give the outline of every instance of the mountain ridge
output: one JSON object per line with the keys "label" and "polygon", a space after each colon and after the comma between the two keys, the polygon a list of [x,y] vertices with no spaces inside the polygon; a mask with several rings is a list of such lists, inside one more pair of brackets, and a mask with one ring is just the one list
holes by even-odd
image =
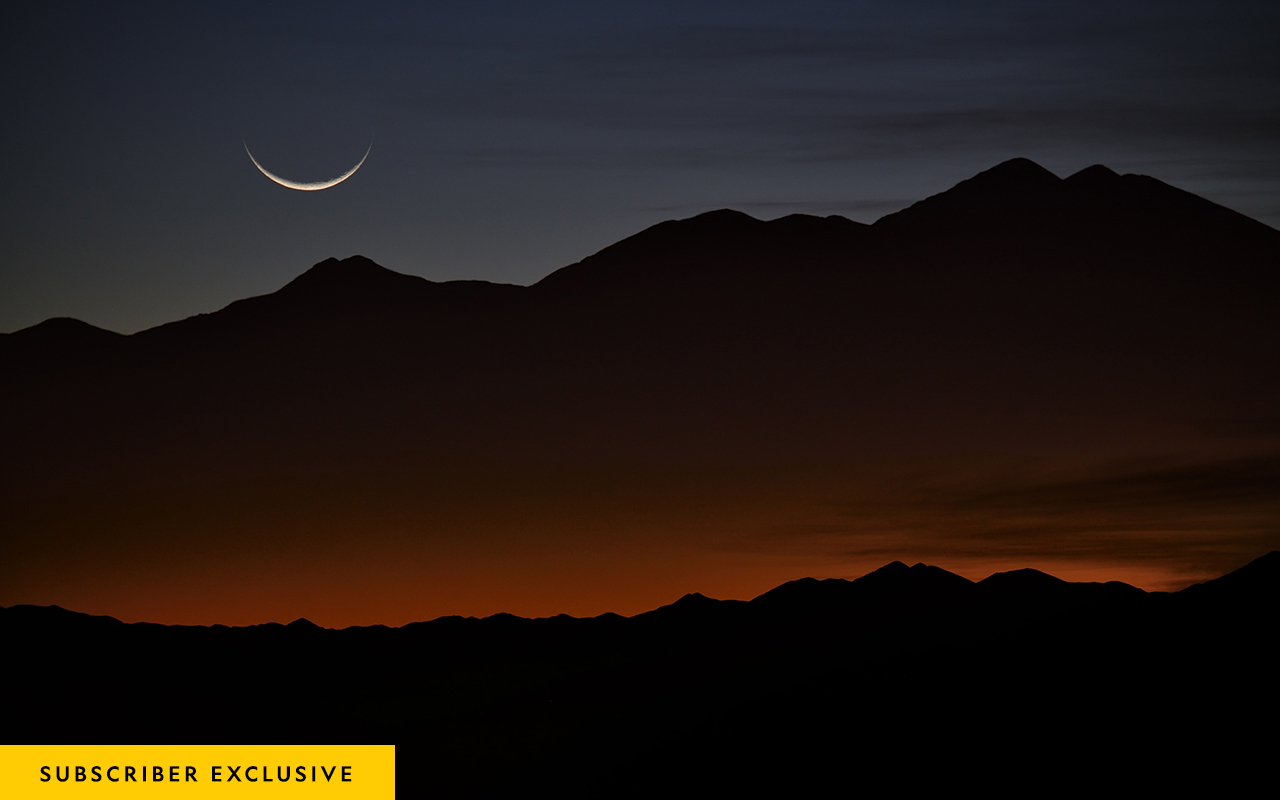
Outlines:
{"label": "mountain ridge", "polygon": [[[219,314],[245,302],[275,295],[307,295],[325,286],[324,295],[338,287],[356,291],[355,300],[380,286],[383,290],[419,292],[428,287],[470,285],[546,290],[563,288],[600,263],[621,257],[627,261],[659,251],[673,234],[682,240],[690,235],[719,237],[771,227],[776,230],[803,227],[808,232],[825,229],[864,235],[892,228],[938,225],[940,216],[972,217],[975,207],[985,216],[993,211],[1014,212],[1046,203],[1059,209],[1066,189],[1072,206],[1092,205],[1112,210],[1135,207],[1132,198],[1141,198],[1162,208],[1207,213],[1221,221],[1241,224],[1265,236],[1280,236],[1280,232],[1237,212],[1145,175],[1119,174],[1098,163],[1062,179],[1029,159],[1014,157],[942,191],[867,225],[835,215],[824,217],[796,214],[765,221],[733,209],[718,209],[687,218],[657,223],[573,264],[567,265],[526,286],[478,280],[434,281],[388,269],[361,255],[325,259],[307,270],[274,292],[233,302],[222,309],[155,326],[126,336],[132,337],[189,320]],[[55,321],[60,325],[71,318],[53,318],[4,336],[32,332]],[[1099,202],[1101,190],[1122,192],[1124,199]],[[95,330],[105,330],[86,323],[80,323]],[[943,227],[956,228],[954,220]]]}
{"label": "mountain ridge", "polygon": [[[1207,764],[1207,780],[1219,786],[1221,764],[1261,772],[1271,754],[1248,720],[1271,719],[1276,709],[1272,670],[1279,554],[1274,551],[1221,578],[1270,587],[1270,602],[1241,594],[1212,598],[1202,593],[1090,596],[1075,603],[935,604],[905,611],[888,602],[873,613],[753,615],[753,604],[688,594],[673,604],[633,617],[524,619],[501,613],[482,619],[449,617],[392,628],[379,626],[320,629],[304,619],[234,628],[134,624],[35,607],[0,609],[0,642],[24,656],[10,664],[7,722],[25,737],[57,742],[87,738],[112,743],[235,737],[250,729],[258,741],[328,740],[355,731],[370,739],[389,740],[430,768],[431,789],[461,795],[553,781],[562,794],[598,796],[604,787],[657,789],[687,779],[697,764],[717,786],[757,786],[765,778],[794,786],[797,770],[846,775],[852,756],[900,771],[919,767],[923,754],[941,775],[933,784],[952,785],[956,775],[984,775],[998,746],[1000,775],[1070,775],[1091,786],[1116,777],[1116,765],[1098,752],[1129,754],[1137,742],[1180,765],[1169,780],[1185,787],[1189,772],[1180,763]],[[876,578],[904,583],[939,577],[930,567],[897,563]],[[1162,777],[1141,757],[1125,773],[1146,787]],[[852,586],[855,582],[796,581],[800,586]]]}
{"label": "mountain ridge", "polygon": [[[729,210],[654,226],[529,286],[428,280],[392,272],[363,257],[324,261],[280,290],[123,338],[65,321],[0,338],[0,416],[6,420],[0,478],[13,535],[2,559],[15,574],[48,576],[75,597],[74,573],[110,584],[116,574],[92,556],[112,541],[110,561],[187,548],[219,563],[231,538],[252,552],[283,536],[286,551],[347,552],[343,531],[362,530],[373,551],[415,554],[429,570],[449,539],[484,543],[494,527],[529,551],[628,531],[626,549],[687,529],[700,546],[716,536],[787,551],[869,530],[928,530],[930,553],[978,553],[994,530],[1031,531],[1081,525],[1086,502],[1125,545],[1149,553],[1137,533],[1155,508],[1217,509],[1235,526],[1272,511],[1268,461],[1243,469],[1232,462],[1267,445],[1280,403],[1280,355],[1280,236],[1162,189],[1140,214],[1147,182],[1092,168],[1062,181],[1027,163],[1017,163],[930,200],[890,225],[794,215],[765,222]],[[962,225],[966,194],[1001,194],[1006,184],[1046,195],[1045,205]],[[1181,538],[1175,568],[1206,576],[1258,537],[1242,528],[1207,550]],[[1141,189],[1112,202],[1129,216],[1110,218],[1100,201],[1063,216],[1048,213],[1060,199],[1069,206],[1091,184]],[[0,580],[0,604],[26,599],[5,589],[20,583]],[[406,597],[429,591],[402,574]],[[1025,476],[1009,464],[1046,465]],[[793,525],[816,536],[777,534]]]}
{"label": "mountain ridge", "polygon": [[[996,589],[995,597],[1006,602],[1014,595],[1038,594],[1048,587],[1059,592],[1092,593],[1101,587],[1113,596],[1158,595],[1118,581],[1101,582],[1070,582],[1031,567],[995,573],[977,582],[936,566],[919,563],[910,567],[898,560],[855,579],[806,577],[786,582],[749,600],[718,600],[695,591],[688,593],[672,603],[626,617],[607,611],[593,617],[572,617],[562,614],[553,617],[525,618],[503,612],[482,618],[447,616],[391,627],[379,624],[338,629],[320,627],[303,616],[287,623],[271,621],[243,627],[275,626],[299,630],[393,629],[424,626],[449,620],[521,620],[527,622],[559,619],[580,620],[616,619],[620,620],[705,614],[708,608],[735,608],[742,610],[778,605],[780,597],[791,612],[799,610],[798,598],[813,612],[836,596],[883,600],[914,592],[929,594],[940,585],[976,592]],[[1280,598],[1280,551],[1271,551],[1211,581],[1193,584],[1171,594],[1198,597],[1210,587],[1231,585],[1231,596],[1259,598],[1265,596]],[[91,615],[54,606],[21,605],[0,607],[0,612],[49,615],[86,620],[98,625],[157,625],[149,622],[127,623],[108,615]],[[172,628],[211,628],[224,626],[159,625]]]}

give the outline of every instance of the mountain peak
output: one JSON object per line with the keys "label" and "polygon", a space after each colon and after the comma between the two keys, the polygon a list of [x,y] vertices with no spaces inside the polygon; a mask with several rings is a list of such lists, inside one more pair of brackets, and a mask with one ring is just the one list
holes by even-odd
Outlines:
{"label": "mountain peak", "polygon": [[1111,181],[1121,176],[1113,170],[1101,164],[1095,164],[1081,170],[1064,180],[1075,183],[1096,183],[1104,181]]}
{"label": "mountain peak", "polygon": [[1025,589],[1035,587],[1059,586],[1068,583],[1057,577],[1033,568],[1023,568],[993,574],[980,581],[979,585],[989,587],[1012,588]]}
{"label": "mountain peak", "polygon": [[0,334],[0,365],[9,370],[18,371],[9,374],[11,378],[18,373],[34,374],[73,365],[81,366],[94,363],[124,344],[126,336],[100,328],[73,318],[58,317],[46,320],[36,325],[7,334]]}
{"label": "mountain peak", "polygon": [[1024,157],[1018,157],[1004,161],[974,176],[968,181],[998,181],[1008,183],[1038,183],[1042,185],[1052,185],[1061,180],[1057,175],[1033,161]]}
{"label": "mountain peak", "polygon": [[687,224],[691,222],[699,224],[732,225],[736,226],[757,224],[761,221],[741,211],[724,208],[710,211],[695,215],[687,220],[679,221]]}
{"label": "mountain peak", "polygon": [[400,276],[402,275],[379,265],[367,257],[360,255],[354,255],[345,259],[329,258],[316,264],[285,287],[314,284],[321,282],[345,282],[384,278],[388,276]]}
{"label": "mountain peak", "polygon": [[1020,214],[1031,208],[1039,207],[1049,198],[1054,198],[1060,191],[1063,179],[1027,158],[1014,158],[999,164],[957,184],[953,188],[916,203],[906,209],[883,217],[874,224],[883,229],[892,229],[904,224],[922,224],[947,228],[970,225],[982,220],[1002,219]]}
{"label": "mountain peak", "polygon": [[718,603],[719,601],[707,597],[699,592],[687,593],[674,603],[673,605],[685,607],[690,606],[701,606],[710,603]]}
{"label": "mountain peak", "polygon": [[419,288],[429,282],[422,278],[392,271],[361,255],[355,255],[345,259],[330,258],[318,263],[283,287],[277,294],[286,297],[308,296],[314,298],[320,297],[345,300],[354,297],[373,295],[380,296],[399,296],[404,292]]}
{"label": "mountain peak", "polygon": [[919,563],[909,567],[901,561],[894,561],[852,582],[865,587],[875,586],[882,587],[898,587],[903,588],[910,586],[919,589],[930,587],[934,589],[948,589],[971,585],[968,579],[936,566]]}
{"label": "mountain peak", "polygon": [[698,592],[692,592],[686,594],[673,603],[636,615],[633,619],[661,620],[666,619],[705,620],[710,615],[720,615],[733,612],[736,608],[746,604],[739,601],[723,601],[708,597]]}
{"label": "mountain peak", "polygon": [[29,327],[16,331],[12,335],[27,339],[36,339],[82,341],[86,339],[111,340],[122,338],[121,334],[101,328],[74,318],[66,317],[54,317]]}
{"label": "mountain peak", "polygon": [[959,183],[949,191],[922,202],[927,203],[936,198],[951,196],[968,203],[1002,204],[1055,191],[1062,181],[1058,176],[1036,163],[1026,158],[1014,158],[1001,163]]}

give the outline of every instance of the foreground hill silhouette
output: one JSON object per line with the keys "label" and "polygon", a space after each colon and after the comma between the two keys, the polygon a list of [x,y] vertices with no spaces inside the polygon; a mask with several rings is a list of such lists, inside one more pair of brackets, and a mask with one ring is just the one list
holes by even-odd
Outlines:
{"label": "foreground hill silhouette", "polygon": [[[716,554],[729,550],[823,560],[836,551],[867,567],[889,550],[960,558],[993,553],[1011,565],[1035,552],[1049,562],[1168,563],[1165,579],[1208,575],[1277,540],[1280,409],[1280,232],[1154,179],[1092,167],[1063,180],[1025,159],[1011,160],[873,224],[796,215],[766,222],[727,209],[654,226],[525,287],[470,281],[436,283],[390,271],[361,256],[321,262],[276,292],[125,337],[60,318],[0,338],[0,418],[5,419],[0,501],[11,533],[0,545],[0,602],[57,601],[136,619],[227,621],[306,613],[330,621],[407,621],[407,609],[643,609],[696,571],[711,593],[751,594],[781,579],[781,572],[742,577]],[[890,546],[875,537],[910,531]]]}
{"label": "foreground hill silhouette", "polygon": [[747,787],[767,778],[802,787],[849,771],[919,771],[912,784],[936,789],[971,780],[1010,781],[1031,777],[1071,788],[1133,780],[1151,788],[1210,778],[1218,785],[1258,771],[1271,757],[1266,724],[1276,713],[1274,629],[1280,605],[1280,552],[1273,551],[1226,576],[1173,594],[1149,593],[1121,583],[1070,583],[1031,569],[997,574],[976,583],[937,567],[892,563],[857,580],[791,581],[748,602],[714,600],[695,593],[639,616],[444,618],[397,627],[322,629],[305,620],[240,628],[128,624],[51,607],[0,608],[0,639],[8,653],[6,727],[12,740],[116,742],[217,741],[395,741],[401,784],[476,792],[535,785],[626,794],[691,781],[710,787]]}

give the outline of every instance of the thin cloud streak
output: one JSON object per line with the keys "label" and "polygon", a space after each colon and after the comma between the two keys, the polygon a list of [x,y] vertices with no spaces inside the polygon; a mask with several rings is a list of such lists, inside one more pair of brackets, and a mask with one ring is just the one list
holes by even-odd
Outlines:
{"label": "thin cloud streak", "polygon": [[1280,452],[1244,458],[1098,469],[1072,477],[1040,480],[941,473],[929,481],[916,476],[899,481],[889,479],[849,487],[856,500],[813,509],[812,517],[772,526],[748,548],[858,562],[902,555],[904,548],[939,561],[1015,562],[1033,560],[1111,565],[1125,562],[1143,570],[1158,564],[1167,574],[1162,585],[1147,588],[1176,588],[1212,576],[1280,546]]}

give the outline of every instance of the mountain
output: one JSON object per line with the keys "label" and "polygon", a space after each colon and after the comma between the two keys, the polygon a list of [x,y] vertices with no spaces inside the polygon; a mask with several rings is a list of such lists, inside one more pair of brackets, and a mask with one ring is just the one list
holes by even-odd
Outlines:
{"label": "mountain", "polygon": [[[196,619],[219,619],[265,602],[292,619],[320,603],[336,614],[382,597],[409,597],[444,614],[457,587],[486,599],[514,590],[541,604],[578,579],[636,593],[633,609],[646,607],[688,552],[711,553],[732,538],[747,548],[817,547],[825,531],[935,530],[931,547],[978,553],[983,531],[1080,519],[1080,529],[1042,539],[1110,543],[1143,525],[1129,515],[1092,530],[1075,509],[1083,496],[1100,508],[1149,517],[1153,502],[1179,506],[1162,519],[1235,519],[1236,533],[1187,534],[1186,559],[1210,551],[1215,568],[1259,543],[1249,518],[1274,519],[1275,499],[1263,480],[1222,485],[1266,470],[1280,403],[1280,232],[1155,180],[1093,167],[1064,179],[1017,158],[870,225],[798,214],[766,222],[728,209],[655,225],[526,287],[467,281],[437,283],[393,272],[359,256],[321,262],[278,291],[125,337],[62,319],[0,337],[3,510],[12,533],[0,546],[0,603],[45,596],[92,602],[180,595]],[[270,584],[256,564],[271,564],[305,591],[248,589],[252,602],[221,595],[222,575],[239,575],[245,588]],[[547,557],[557,564],[544,587],[520,566]],[[381,558],[405,566],[390,589]]]}
{"label": "mountain", "polygon": [[[1280,385],[1274,369],[1279,338],[1270,312],[1280,292],[1280,232],[1146,177],[1120,176],[1096,166],[1063,180],[1024,159],[1014,159],[868,227],[840,218],[787,217],[766,223],[729,210],[657,225],[525,288],[470,281],[435,283],[389,271],[360,256],[320,263],[274,294],[233,303],[225,309],[119,338],[86,326],[52,321],[0,339],[0,373],[16,388],[5,409],[32,421],[15,443],[24,461],[39,461],[49,433],[80,413],[42,414],[46,397],[87,391],[104,416],[90,415],[93,429],[125,430],[144,443],[177,417],[201,419],[222,442],[230,429],[249,435],[238,446],[261,452],[282,426],[257,424],[263,418],[297,417],[297,432],[335,431],[371,456],[389,447],[469,453],[518,450],[528,457],[624,457],[718,458],[727,451],[767,459],[823,457],[870,445],[865,418],[897,428],[912,425],[897,410],[927,394],[946,394],[957,416],[991,403],[1061,415],[1067,402],[1096,405],[1097,386],[1106,386],[1108,411],[1147,409],[1156,394],[1167,417],[1212,414],[1214,399],[1240,413],[1262,413]],[[422,423],[424,418],[448,419],[456,437]],[[346,420],[383,420],[354,435]],[[1189,383],[1219,387],[1208,403]],[[77,440],[93,441],[94,430],[79,430]]]}
{"label": "mountain", "polygon": [[[398,754],[431,773],[403,779],[475,792],[550,781],[575,794],[618,784],[636,788],[692,779],[726,785],[835,775],[853,762],[895,769],[931,764],[921,781],[932,786],[991,770],[990,749],[999,748],[1001,775],[1031,778],[1049,772],[1074,785],[1102,779],[1219,780],[1223,763],[1251,775],[1267,745],[1243,724],[1276,711],[1268,669],[1275,646],[1256,635],[1275,624],[1278,553],[1273,552],[1218,580],[1254,589],[1216,598],[1195,586],[1172,596],[1117,585],[1107,592],[1028,569],[999,573],[977,583],[934,566],[895,562],[853,581],[796,580],[748,601],[718,601],[697,593],[635,617],[522,619],[505,613],[483,619],[450,617],[395,627],[323,629],[305,620],[237,628],[142,625],[30,605],[0,609],[0,643],[27,656],[9,665],[9,729],[46,739],[147,740],[234,739],[251,729],[259,740],[330,740],[342,735],[397,742]],[[1170,773],[1141,755],[1116,763],[1098,752],[1128,752],[1137,743],[1166,757],[1192,757],[1191,766]]]}
{"label": "mountain", "polygon": [[1271,552],[1219,578],[1190,586],[1181,593],[1202,603],[1216,602],[1221,603],[1247,603],[1275,607],[1280,601],[1280,550]]}

